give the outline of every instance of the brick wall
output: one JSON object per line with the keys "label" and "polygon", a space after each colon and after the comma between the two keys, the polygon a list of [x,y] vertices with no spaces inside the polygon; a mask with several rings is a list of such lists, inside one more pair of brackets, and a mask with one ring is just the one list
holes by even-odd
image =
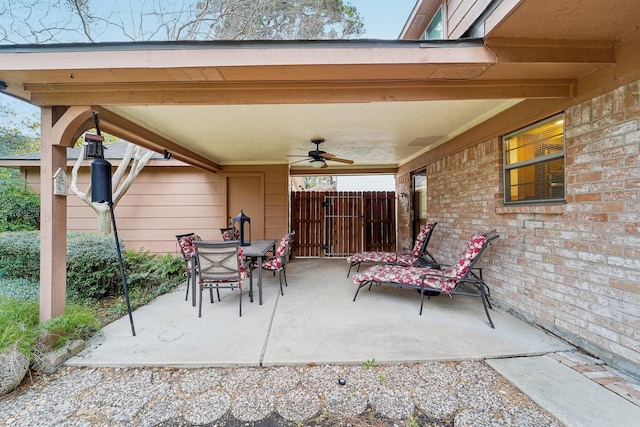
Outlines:
{"label": "brick wall", "polygon": [[480,263],[485,269],[485,277],[491,286],[493,299],[498,305],[548,329],[601,358],[606,362],[633,374],[640,375],[640,123],[639,81],[567,109],[565,118],[567,191],[567,204],[519,206],[503,206],[501,139],[496,137],[427,165],[428,207],[429,221],[439,221],[430,248],[439,261],[447,263],[455,260],[473,231],[496,229],[501,237],[485,253]]}

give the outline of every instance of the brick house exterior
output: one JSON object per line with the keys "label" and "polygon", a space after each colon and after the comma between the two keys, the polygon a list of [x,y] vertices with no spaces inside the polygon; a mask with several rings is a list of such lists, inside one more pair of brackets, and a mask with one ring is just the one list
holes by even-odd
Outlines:
{"label": "brick house exterior", "polygon": [[[503,205],[502,168],[502,138],[492,138],[426,164],[429,221],[438,221],[438,226],[430,244],[442,263],[453,262],[471,232],[496,229],[501,236],[484,257],[482,264],[495,304],[562,337],[611,364],[636,375],[640,374],[640,196],[640,80],[571,107],[565,113],[567,204],[508,206]],[[410,241],[408,213],[399,212],[400,236]],[[410,190],[410,173],[406,172],[398,175],[398,192]]]}

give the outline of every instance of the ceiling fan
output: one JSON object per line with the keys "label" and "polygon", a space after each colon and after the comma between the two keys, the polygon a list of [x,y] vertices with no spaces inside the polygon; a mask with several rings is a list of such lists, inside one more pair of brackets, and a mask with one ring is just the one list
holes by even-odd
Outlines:
{"label": "ceiling fan", "polygon": [[290,163],[290,164],[294,164],[303,162],[308,161],[310,166],[317,168],[324,168],[328,167],[326,162],[330,161],[347,164],[352,164],[355,162],[351,160],[339,158],[332,154],[319,149],[321,143],[325,142],[325,138],[315,138],[310,141],[317,146],[316,147],[315,150],[310,150],[306,156],[294,155],[288,157],[305,157],[304,159],[300,160]]}

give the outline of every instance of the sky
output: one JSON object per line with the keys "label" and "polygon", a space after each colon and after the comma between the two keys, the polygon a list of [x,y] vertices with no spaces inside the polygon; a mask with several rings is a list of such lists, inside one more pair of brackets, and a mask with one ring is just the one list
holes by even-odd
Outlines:
{"label": "sky", "polygon": [[[387,40],[393,40],[397,39],[405,24],[417,0],[346,0],[344,2],[356,7],[362,17],[366,32],[362,38]],[[27,115],[38,118],[38,109],[24,102],[16,100],[10,97],[0,95],[0,108],[6,105],[21,115]]]}
{"label": "sky", "polygon": [[378,39],[385,39],[392,40],[397,39],[411,13],[417,0],[347,0],[344,2],[356,7],[363,19],[366,31],[365,38]]}

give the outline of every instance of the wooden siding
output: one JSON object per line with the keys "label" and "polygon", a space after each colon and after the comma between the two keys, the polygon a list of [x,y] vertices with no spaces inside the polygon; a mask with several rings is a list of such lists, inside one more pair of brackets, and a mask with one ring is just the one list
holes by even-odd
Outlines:
{"label": "wooden siding", "polygon": [[447,32],[446,38],[451,39],[459,39],[473,24],[477,20],[490,4],[492,0],[448,0],[446,7],[446,24],[445,28]]}
{"label": "wooden siding", "polygon": [[[263,173],[265,178],[264,215],[265,219],[264,234],[266,238],[278,239],[289,230],[288,175],[288,165],[247,166],[234,166],[226,168],[222,173],[215,174],[190,167],[158,167],[150,164],[145,167],[115,208],[116,223],[119,236],[124,240],[126,248],[145,249],[153,253],[178,253],[175,243],[175,235],[194,231],[206,240],[220,240],[219,229],[226,225],[226,202],[223,195],[224,172],[237,172]],[[97,217],[93,210],[70,191],[67,200],[68,212],[67,229],[94,232],[97,228]],[[22,174],[37,193],[40,189],[39,167],[23,168]],[[78,187],[83,190],[87,187],[90,177],[89,167],[80,170]],[[71,167],[68,171],[70,180]]]}

